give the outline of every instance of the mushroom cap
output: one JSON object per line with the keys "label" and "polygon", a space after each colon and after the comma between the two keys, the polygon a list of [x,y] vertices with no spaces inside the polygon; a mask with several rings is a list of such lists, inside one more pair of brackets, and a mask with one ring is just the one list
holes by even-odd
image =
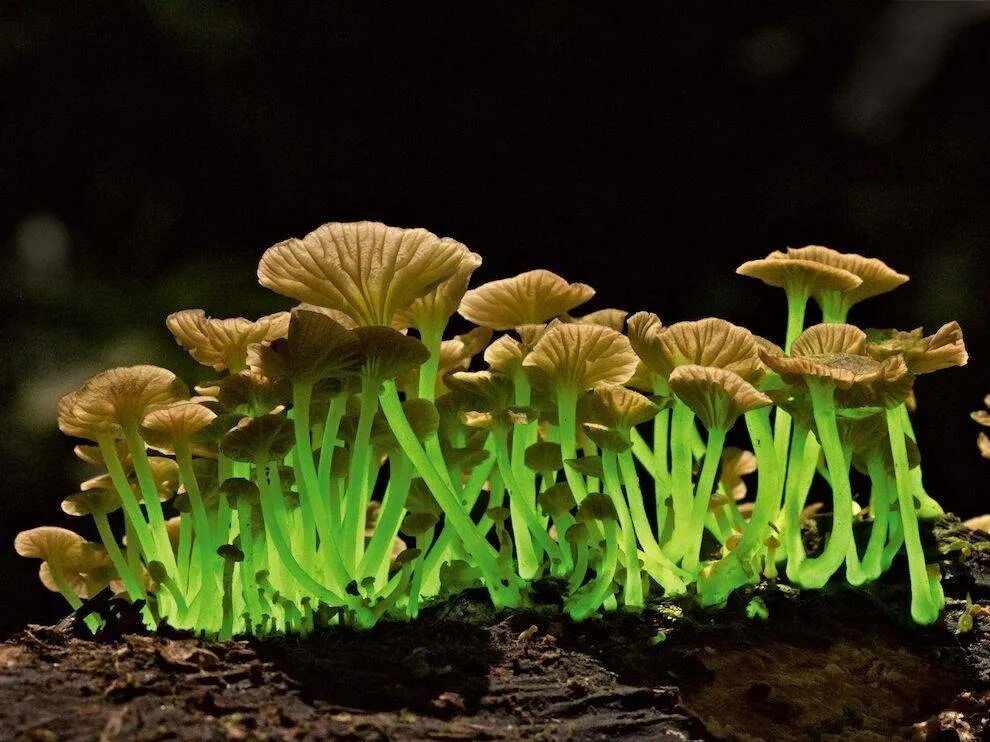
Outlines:
{"label": "mushroom cap", "polygon": [[485,350],[483,356],[484,360],[492,370],[510,376],[521,367],[524,360],[530,349],[523,343],[508,335],[502,335],[493,341]]}
{"label": "mushroom cap", "polygon": [[526,467],[535,472],[556,472],[563,468],[563,460],[560,444],[549,441],[539,441],[526,448],[524,458]]}
{"label": "mushroom cap", "polygon": [[296,308],[291,313],[286,336],[274,340],[269,344],[253,344],[248,353],[248,361],[251,368],[264,376],[274,378],[282,377],[294,382],[313,384],[323,379],[341,379],[357,375],[365,359],[361,340],[357,333],[349,329],[324,312]]}
{"label": "mushroom cap", "polygon": [[216,413],[201,404],[190,402],[180,402],[151,412],[143,418],[140,430],[143,438],[152,448],[168,453],[174,453],[177,445],[186,444],[203,444],[206,438],[201,434],[211,426],[217,417]]}
{"label": "mushroom cap", "polygon": [[[865,299],[891,291],[909,280],[908,276],[897,272],[878,259],[865,257],[854,253],[842,253],[823,246],[812,245],[801,248],[788,248],[787,255],[788,259],[806,260],[846,271],[858,277],[861,282],[856,286],[843,291],[842,300],[848,308]],[[817,299],[825,288],[813,292]]]}
{"label": "mushroom cap", "polygon": [[223,411],[241,416],[258,416],[272,413],[291,401],[291,386],[285,379],[269,377],[249,368],[220,380],[216,397],[216,404]]}
{"label": "mushroom cap", "polygon": [[540,324],[566,313],[589,300],[596,293],[592,287],[581,283],[569,283],[558,275],[546,270],[539,269],[526,272],[510,278],[489,282],[468,291],[462,299],[458,311],[464,318],[478,325],[489,327],[494,330],[506,330],[529,324]]}
{"label": "mushroom cap", "polygon": [[619,453],[629,450],[631,442],[627,431],[621,431],[609,426],[591,422],[584,422],[581,427],[584,434],[599,448],[604,451]]}
{"label": "mushroom cap", "polygon": [[344,312],[358,324],[391,326],[398,313],[456,274],[469,252],[466,246],[451,238],[441,238],[423,228],[404,229],[373,222],[364,221],[349,223],[330,223],[322,225],[301,239],[293,238],[274,245],[263,254],[258,269],[258,277],[262,285],[278,293],[305,302]]}
{"label": "mushroom cap", "polygon": [[957,322],[953,321],[943,325],[933,335],[925,336],[920,328],[909,332],[889,331],[870,331],[866,351],[873,359],[882,360],[898,354],[903,356],[907,368],[914,374],[924,374],[951,367],[967,365],[968,357],[961,328]]}
{"label": "mushroom cap", "polygon": [[595,385],[590,396],[590,414],[593,420],[606,426],[626,430],[651,420],[659,413],[659,407],[644,395],[620,385],[606,382],[602,382]]}
{"label": "mushroom cap", "polygon": [[208,317],[203,309],[187,309],[168,315],[166,325],[180,346],[186,349],[195,360],[218,371],[227,369],[235,373],[245,366],[249,346],[255,343],[267,342],[285,336],[290,318],[288,312],[280,312],[262,317],[253,321],[241,317],[224,319]]}
{"label": "mushroom cap", "polygon": [[464,397],[461,405],[465,411],[482,412],[495,412],[507,409],[513,405],[514,397],[514,388],[511,379],[499,373],[485,370],[481,371],[458,371],[447,375],[446,383],[455,393]]}
{"label": "mushroom cap", "polygon": [[622,333],[629,312],[615,308],[605,308],[580,316],[573,317],[568,315],[563,316],[564,321],[583,324],[601,325]]}
{"label": "mushroom cap", "polygon": [[583,499],[578,508],[576,519],[580,522],[587,522],[591,520],[596,520],[601,521],[608,520],[618,522],[618,515],[615,506],[610,497],[601,493],[590,493]]}
{"label": "mushroom cap", "polygon": [[123,438],[123,426],[137,426],[150,411],[187,399],[189,395],[187,386],[170,371],[154,366],[140,365],[130,367],[114,368],[100,373],[86,381],[80,388],[61,398],[58,407],[59,428],[65,433],[77,437],[96,440],[102,437]]}
{"label": "mushroom cap", "polygon": [[67,497],[61,503],[62,510],[67,514],[75,516],[98,515],[104,515],[115,511],[121,507],[121,502],[118,493],[113,488],[93,488],[80,491]]}
{"label": "mushroom cap", "polygon": [[546,513],[550,515],[560,515],[570,511],[575,508],[577,504],[570,486],[565,482],[558,482],[537,495],[537,501],[541,509]]}
{"label": "mushroom cap", "polygon": [[[176,461],[168,457],[156,456],[149,456],[148,461],[160,502],[169,501],[175,494],[179,486],[179,469]],[[110,474],[104,473],[81,483],[80,488],[84,492],[93,489],[116,489]],[[125,474],[132,491],[139,502],[144,502],[143,493],[135,471],[128,458],[125,462]]]}
{"label": "mushroom cap", "polygon": [[401,532],[409,536],[417,537],[426,534],[430,529],[434,528],[439,521],[438,516],[432,513],[422,512],[409,512],[405,517],[400,528]]}
{"label": "mushroom cap", "polygon": [[637,358],[627,338],[614,330],[600,325],[570,324],[561,323],[550,327],[523,361],[523,366],[536,368],[556,385],[582,390],[591,388],[601,382],[623,383],[631,377],[636,368]]}
{"label": "mushroom cap", "polygon": [[866,354],[866,335],[859,329],[849,324],[819,324],[806,329],[792,344],[791,357],[774,355],[761,351],[762,360],[791,384],[809,378],[816,378],[833,384],[837,391],[836,402],[843,406],[890,406],[903,401],[911,390],[913,379],[901,356],[892,356],[879,363]]}
{"label": "mushroom cap", "polygon": [[72,591],[78,596],[85,599],[93,596],[118,577],[111,559],[102,545],[83,540],[68,551],[63,562],[43,561],[39,568],[39,578],[43,585],[52,592],[60,592],[60,588],[53,572],[53,563],[57,565]]}
{"label": "mushroom cap", "polygon": [[44,561],[51,561],[60,565],[69,563],[76,555],[72,552],[78,552],[85,540],[83,537],[68,529],[51,526],[41,526],[18,533],[15,538],[14,545],[16,553],[23,557],[40,559]]}
{"label": "mushroom cap", "polygon": [[679,366],[672,372],[669,381],[672,390],[698,417],[707,430],[729,431],[741,414],[773,404],[771,398],[759,391],[739,375],[726,369],[691,364]]}
{"label": "mushroom cap", "polygon": [[364,358],[363,371],[379,382],[390,379],[394,379],[411,370],[419,367],[429,358],[430,352],[420,340],[384,326],[362,326],[354,330],[360,340]]}
{"label": "mushroom cap", "polygon": [[695,365],[725,369],[733,372],[752,384],[759,383],[765,374],[765,369],[759,358],[759,344],[754,335],[744,328],[718,318],[707,318],[701,320],[676,323],[660,330],[652,322],[649,331],[651,349],[643,360],[652,371],[667,379],[676,367],[683,365]]}
{"label": "mushroom cap", "polygon": [[278,414],[243,419],[221,440],[220,451],[235,461],[254,462],[259,453],[274,459],[280,459],[294,446],[294,436],[293,425],[284,415]]}
{"label": "mushroom cap", "polygon": [[801,259],[776,251],[763,259],[748,261],[740,265],[736,270],[737,274],[756,278],[771,286],[783,288],[787,291],[804,290],[809,295],[819,291],[846,291],[853,290],[862,283],[862,279],[848,270],[817,261]]}
{"label": "mushroom cap", "polygon": [[472,275],[482,263],[481,256],[466,249],[461,256],[456,272],[428,293],[412,302],[409,306],[398,312],[398,320],[401,325],[414,327],[445,326],[449,318],[456,312],[467,289]]}
{"label": "mushroom cap", "polygon": [[720,479],[723,489],[727,495],[737,502],[745,498],[747,487],[744,476],[753,473],[757,470],[757,459],[751,451],[745,450],[730,446],[726,446],[723,450]]}

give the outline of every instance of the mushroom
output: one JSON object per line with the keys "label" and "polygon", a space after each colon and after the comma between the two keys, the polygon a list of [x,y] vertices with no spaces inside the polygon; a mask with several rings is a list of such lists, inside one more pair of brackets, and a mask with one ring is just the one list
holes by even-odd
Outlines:
{"label": "mushroom", "polygon": [[[159,560],[174,574],[176,564],[168,540],[154,476],[139,429],[140,422],[151,411],[188,398],[188,388],[172,372],[153,366],[134,366],[107,370],[94,376],[75,391],[62,398],[59,403],[59,428],[67,434],[96,441],[113,483],[119,494],[127,518],[133,528],[146,560]],[[142,493],[148,518],[146,522],[128,482],[115,443],[121,439],[125,440]]]}
{"label": "mushroom", "polygon": [[[577,458],[577,402],[579,394],[601,382],[621,384],[630,378],[636,367],[636,356],[627,338],[614,330],[598,325],[574,324],[556,324],[548,329],[523,362],[523,366],[544,379],[551,390],[557,405],[562,455],[565,460]],[[587,491],[583,478],[572,468],[565,468],[567,479],[579,505]]]}
{"label": "mushroom", "polygon": [[202,443],[204,431],[208,430],[217,417],[214,412],[201,404],[190,402],[180,402],[151,412],[144,417],[141,426],[141,434],[147,442],[160,450],[174,452],[180,472],[181,481],[190,502],[195,536],[195,543],[200,559],[201,578],[208,591],[200,593],[206,600],[209,596],[209,587],[217,576],[213,567],[217,539],[210,524],[199,482],[194,467],[193,450]]}
{"label": "mushroom", "polygon": [[[692,573],[698,569],[699,555],[706,517],[714,489],[726,436],[740,416],[745,415],[752,437],[764,435],[769,425],[769,410],[772,400],[732,371],[722,368],[714,368],[695,365],[682,365],[674,369],[668,381],[673,392],[700,421],[708,432],[703,468],[692,496],[690,473],[689,469],[675,470],[672,479],[676,502],[678,488],[684,488],[693,503],[685,529],[678,529],[676,521],[674,535],[668,553],[674,559],[683,556],[682,567]],[[775,517],[778,506],[770,500],[763,503],[757,500],[758,511],[753,515]],[[767,469],[772,473],[776,467],[776,457],[762,462],[761,471]],[[761,527],[751,519],[750,528]]]}
{"label": "mushroom", "polygon": [[541,269],[525,272],[513,277],[489,282],[468,291],[462,298],[458,311],[464,318],[475,324],[497,330],[509,330],[525,325],[541,324],[561,315],[586,302],[594,296],[594,289],[583,283],[570,283],[556,274]]}
{"label": "mushroom", "polygon": [[258,267],[258,277],[261,285],[283,295],[305,302],[345,313],[358,325],[403,326],[401,312],[456,274],[469,254],[465,245],[450,238],[440,238],[425,229],[401,229],[374,222],[363,221],[351,223],[330,223],[322,225],[301,239],[293,238],[274,245],[265,252]]}
{"label": "mushroom", "polygon": [[218,372],[226,370],[234,375],[245,368],[249,345],[269,342],[286,335],[289,322],[289,313],[281,312],[265,316],[253,321],[241,317],[226,319],[209,318],[202,309],[189,309],[170,314],[166,320],[166,325],[177,341],[197,362],[211,367]]}
{"label": "mushroom", "polygon": [[[74,610],[78,610],[83,606],[79,595],[87,595],[85,572],[103,566],[95,557],[94,546],[74,532],[60,527],[44,526],[19,532],[14,539],[15,552],[22,557],[40,559],[42,563],[39,573],[40,580],[49,589],[60,593]],[[99,624],[95,616],[91,614],[85,620],[88,627],[94,632]]]}
{"label": "mushroom", "polygon": [[[587,524],[594,523],[604,532],[604,549],[597,562],[595,579],[590,583],[571,593],[565,604],[565,608],[573,620],[583,620],[599,609],[611,593],[611,586],[615,577],[618,559],[617,523],[618,517],[612,499],[602,493],[589,493],[580,504],[577,515],[578,525],[584,525],[586,529],[585,534],[575,533],[574,538],[584,535],[591,535]],[[581,561],[580,553],[577,560]]]}
{"label": "mushroom", "polygon": [[[983,457],[990,459],[990,438],[986,433],[982,432],[978,434],[977,441],[978,449]],[[979,410],[971,413],[971,418],[982,426],[990,427],[990,412],[987,410]],[[984,405],[990,410],[990,394],[984,398]]]}
{"label": "mushroom", "polygon": [[798,256],[801,251],[789,250],[787,254],[775,251],[763,259],[745,262],[736,269],[737,274],[756,278],[771,286],[783,288],[787,296],[788,316],[784,350],[789,352],[794,340],[804,328],[804,321],[807,302],[812,296],[841,295],[856,290],[864,281],[857,274],[844,267],[809,258],[805,259]]}
{"label": "mushroom", "polygon": [[813,245],[800,248],[787,248],[787,259],[807,260],[846,271],[855,275],[861,281],[858,285],[846,290],[831,289],[824,286],[819,287],[813,292],[813,296],[822,309],[824,323],[844,323],[852,306],[864,300],[893,290],[909,280],[908,276],[897,272],[878,259],[865,257],[854,253],[842,253],[826,247]]}

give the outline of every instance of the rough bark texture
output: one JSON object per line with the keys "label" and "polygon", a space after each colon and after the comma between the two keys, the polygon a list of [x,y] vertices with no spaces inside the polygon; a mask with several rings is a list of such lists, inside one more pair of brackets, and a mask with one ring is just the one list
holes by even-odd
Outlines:
{"label": "rough bark texture", "polygon": [[612,615],[576,625],[560,617],[552,584],[540,592],[545,602],[527,612],[494,614],[472,593],[428,611],[414,625],[385,624],[368,633],[326,632],[303,639],[209,643],[177,635],[149,635],[109,631],[99,640],[84,639],[72,616],[55,627],[31,627],[0,647],[0,739],[313,739],[329,737],[415,739],[892,739],[981,739],[990,710],[990,619],[976,613],[972,632],[954,633],[968,592],[977,606],[990,602],[990,553],[981,550],[987,539],[949,524],[939,535],[943,546],[964,541],[976,547],[962,564],[954,550],[945,581],[950,606],[939,625],[923,630],[907,622],[906,575],[895,572],[867,590],[836,589],[806,594],[766,585],[756,592],[769,609],[769,619],[747,618],[745,608],[753,594],[737,596],[723,611],[700,611],[686,602],[635,615]]}

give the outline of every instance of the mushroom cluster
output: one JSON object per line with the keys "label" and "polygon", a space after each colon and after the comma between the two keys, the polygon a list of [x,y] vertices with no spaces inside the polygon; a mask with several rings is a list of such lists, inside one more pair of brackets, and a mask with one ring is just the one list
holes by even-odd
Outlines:
{"label": "mushroom cluster", "polygon": [[[60,430],[82,440],[75,454],[99,471],[62,502],[66,514],[93,517],[99,544],[61,528],[41,527],[17,535],[18,553],[42,560],[41,580],[75,607],[106,588],[139,606],[149,627],[161,622],[215,636],[301,632],[332,624],[368,628],[384,616],[414,619],[422,605],[473,586],[485,589],[496,607],[525,606],[534,580],[551,577],[561,586],[566,612],[576,620],[610,609],[640,610],[650,598],[694,593],[703,605],[720,605],[738,588],[781,577],[802,588],[822,588],[841,568],[852,585],[874,580],[904,553],[911,577],[913,620],[931,624],[943,606],[937,565],[926,563],[918,522],[941,511],[923,487],[918,448],[909,412],[914,376],[967,362],[961,331],[953,321],[934,333],[862,330],[845,322],[852,306],[908,280],[879,261],[815,246],[776,252],[737,269],[786,292],[788,316],[783,347],[717,317],[664,325],[656,314],[612,309],[575,313],[596,292],[541,269],[468,289],[481,258],[461,243],[429,232],[363,222],[329,224],[266,250],[257,271],[262,285],[300,304],[259,320],[213,318],[198,309],[172,313],[165,323],[179,344],[212,373],[192,389],[165,368],[137,366],[102,371],[60,401]],[[817,483],[831,517],[816,524],[823,544],[809,553],[804,536]],[[447,325],[456,312],[475,328],[445,340]],[[857,505],[850,476],[870,482],[868,496]],[[823,323],[805,327],[809,299],[820,307]],[[756,473],[755,498],[744,479]]]}

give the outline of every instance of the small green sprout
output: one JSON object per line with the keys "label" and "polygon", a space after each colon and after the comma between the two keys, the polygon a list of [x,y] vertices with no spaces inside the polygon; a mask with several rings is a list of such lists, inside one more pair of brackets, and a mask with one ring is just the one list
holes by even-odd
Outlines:
{"label": "small green sprout", "polygon": [[[900,557],[909,565],[914,620],[931,624],[943,608],[939,566],[926,563],[918,523],[942,511],[923,487],[919,446],[910,419],[914,376],[967,362],[962,332],[954,322],[934,332],[863,331],[844,323],[852,306],[908,280],[879,261],[815,246],[772,253],[737,270],[785,290],[789,306],[783,348],[718,317],[664,325],[656,314],[609,308],[576,315],[595,290],[541,269],[469,288],[482,259],[459,242],[425,231],[362,222],[332,223],[266,250],[257,269],[261,284],[301,304],[259,319],[214,318],[195,308],[168,315],[166,327],[208,374],[191,391],[170,370],[149,366],[118,367],[98,374],[59,401],[59,426],[81,440],[75,454],[98,471],[61,502],[66,515],[92,518],[101,543],[90,543],[65,528],[41,527],[17,535],[17,553],[42,560],[40,580],[74,607],[106,587],[138,604],[149,628],[161,623],[215,637],[311,632],[327,626],[370,627],[384,618],[412,620],[427,606],[470,588],[483,588],[497,608],[530,605],[532,582],[549,575],[559,580],[566,613],[576,621],[614,609],[643,610],[649,600],[693,593],[703,605],[721,605],[738,588],[766,581],[820,589],[841,570],[853,586],[874,580]],[[802,532],[826,503],[807,501],[819,479],[831,489],[831,525],[819,554],[806,553]],[[869,478],[869,497],[857,504],[849,481],[852,468]],[[455,312],[476,326],[459,335],[443,337]],[[819,304],[825,324],[804,328],[808,300]],[[871,529],[862,554],[851,536],[854,519]],[[754,597],[746,615],[767,619],[766,605]],[[960,539],[946,553],[982,549]],[[736,434],[750,439],[743,449],[724,445]],[[91,612],[85,622],[95,631],[100,620]],[[978,610],[967,608],[960,631]]]}

